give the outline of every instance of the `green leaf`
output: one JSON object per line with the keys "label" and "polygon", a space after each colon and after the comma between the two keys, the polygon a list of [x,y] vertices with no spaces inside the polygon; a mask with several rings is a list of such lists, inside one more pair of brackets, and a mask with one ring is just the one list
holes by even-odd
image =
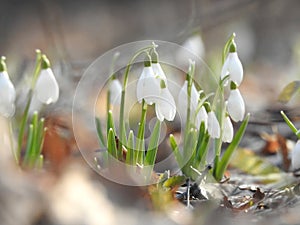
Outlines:
{"label": "green leaf", "polygon": [[135,159],[134,154],[134,132],[131,130],[130,130],[127,143],[127,150],[126,159],[126,163],[130,165],[134,165],[134,157]]}
{"label": "green leaf", "polygon": [[179,186],[185,183],[186,179],[186,177],[181,175],[177,175],[179,176],[173,176],[168,179],[163,183],[163,187],[169,188],[173,188],[174,187]]}
{"label": "green leaf", "polygon": [[30,162],[32,161],[31,158],[33,154],[32,150],[33,150],[32,146],[34,135],[32,134],[34,134],[33,130],[33,126],[31,123],[29,126],[28,132],[28,136],[26,146],[25,156],[24,158],[23,165],[27,167],[28,166],[30,166]]}
{"label": "green leaf", "polygon": [[300,139],[300,135],[299,131],[292,122],[282,110],[281,112],[280,112],[282,116],[286,123],[294,134]]}
{"label": "green leaf", "polygon": [[112,128],[110,128],[108,132],[108,140],[107,147],[109,154],[110,154],[114,157],[117,158],[118,156],[117,152],[117,148],[115,138],[115,134]]}
{"label": "green leaf", "polygon": [[183,158],[180,152],[179,153],[179,149],[174,136],[172,135],[174,134],[170,134],[169,141],[170,141],[171,149],[172,149],[176,160],[180,168],[181,167],[183,166]]}
{"label": "green leaf", "polygon": [[299,89],[300,87],[300,81],[294,81],[290,83],[284,87],[280,94],[278,98],[278,101],[282,103],[286,103],[290,101],[290,100]]}
{"label": "green leaf", "polygon": [[104,136],[102,130],[101,122],[100,118],[96,117],[95,120],[96,124],[96,128],[98,136],[100,143],[100,147],[105,147],[106,145],[105,146],[105,141]]}
{"label": "green leaf", "polygon": [[217,167],[215,176],[216,180],[220,181],[221,180],[228,165],[231,157],[233,153],[238,146],[243,136],[249,121],[250,115],[251,114],[248,114],[240,126],[234,137],[232,141],[226,150],[221,159],[219,162],[218,167]]}
{"label": "green leaf", "polygon": [[161,122],[158,119],[157,121],[152,132],[149,143],[145,160],[146,164],[146,165],[150,165],[153,166],[155,162],[156,156],[157,153],[160,135]]}
{"label": "green leaf", "polygon": [[140,163],[138,164],[143,165],[144,161],[144,148],[145,150],[144,143],[144,139],[145,127],[146,121],[147,105],[144,99],[142,101],[142,112],[140,120],[138,133],[137,140],[137,144],[136,148],[138,152],[137,153],[137,163]]}
{"label": "green leaf", "polygon": [[110,129],[113,129],[114,132],[115,129],[113,117],[112,111],[110,109],[107,114],[107,134],[108,134]]}

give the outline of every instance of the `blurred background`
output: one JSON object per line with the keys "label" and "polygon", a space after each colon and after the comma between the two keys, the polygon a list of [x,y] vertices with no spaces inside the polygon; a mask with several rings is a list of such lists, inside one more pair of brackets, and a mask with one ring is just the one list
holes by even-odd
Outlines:
{"label": "blurred background", "polygon": [[[157,1],[135,0],[119,0],[115,1],[103,0],[55,0],[51,1],[41,0],[36,1],[2,0],[1,5],[2,12],[0,18],[1,31],[0,40],[0,52],[8,58],[8,64],[13,72],[20,65],[24,65],[24,61],[35,59],[34,49],[39,48],[49,55],[50,59],[55,63],[62,62],[64,68],[69,68],[63,72],[63,76],[73,75],[80,76],[89,63],[105,52],[121,44],[139,40],[154,39],[174,42],[180,44],[196,32],[200,34],[206,51],[202,55],[215,72],[219,73],[221,65],[221,51],[227,39],[234,31],[237,35],[238,52],[246,71],[245,76],[245,84],[241,88],[245,95],[247,105],[250,111],[256,111],[274,103],[282,87],[288,82],[299,77],[300,43],[300,33],[299,29],[300,17],[298,10],[300,6],[300,2],[296,0],[283,1],[279,0],[228,0],[224,1],[216,0],[165,0]],[[11,73],[12,78],[18,81],[18,77]]]}

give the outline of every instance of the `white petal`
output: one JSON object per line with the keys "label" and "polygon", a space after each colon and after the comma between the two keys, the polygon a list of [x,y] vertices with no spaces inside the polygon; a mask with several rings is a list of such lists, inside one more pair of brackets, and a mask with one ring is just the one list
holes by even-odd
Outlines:
{"label": "white petal", "polygon": [[141,75],[137,83],[137,98],[140,104],[143,98],[147,104],[152,105],[159,96],[160,88],[159,83],[159,79],[155,77],[152,67],[144,67]]}
{"label": "white petal", "polygon": [[59,96],[59,87],[54,75],[51,69],[49,68],[47,69],[42,69],[40,74],[37,80],[35,88],[35,93],[38,99],[43,103],[48,104],[53,103],[57,101]]}
{"label": "white petal", "polygon": [[113,79],[110,84],[110,89],[109,87],[110,93],[110,103],[113,105],[120,105],[121,103],[122,86],[119,80],[115,79]]}
{"label": "white petal", "polygon": [[161,91],[161,93],[159,101],[156,102],[156,106],[155,107],[156,113],[159,120],[162,121],[165,119],[169,121],[173,121],[175,117],[176,113],[176,107],[175,102],[173,97],[167,88],[163,88]]}
{"label": "white petal", "polygon": [[235,82],[238,86],[240,85],[243,79],[243,68],[238,56],[237,52],[232,52],[234,53],[229,53],[222,68],[221,75],[221,79],[222,79],[227,75],[229,74],[230,76],[230,80]]}
{"label": "white petal", "polygon": [[233,89],[235,90],[231,90],[230,93],[227,104],[227,110],[231,118],[236,122],[241,121],[244,119],[245,111],[245,106],[244,101],[238,89]]}
{"label": "white petal", "polygon": [[224,126],[222,136],[222,141],[224,142],[231,143],[233,138],[234,131],[232,123],[229,117],[230,116],[226,116],[224,122]]}
{"label": "white petal", "polygon": [[207,129],[208,117],[208,115],[204,106],[201,106],[200,110],[199,111],[197,116],[196,123],[197,128],[199,128],[203,120],[206,129]]}
{"label": "white petal", "polygon": [[220,138],[220,126],[218,121],[216,117],[214,112],[212,111],[211,110],[208,114],[208,132],[212,139],[213,138]]}
{"label": "white petal", "polygon": [[291,154],[291,164],[292,170],[296,170],[300,168],[300,140],[298,140]]}
{"label": "white petal", "polygon": [[166,80],[167,82],[166,76],[163,70],[162,69],[160,64],[158,63],[153,63],[152,66],[153,71],[155,75],[155,77],[159,77],[159,78],[164,80],[166,82],[166,86],[167,84]]}
{"label": "white petal", "polygon": [[8,75],[6,71],[0,73],[0,114],[1,114],[6,117],[10,117],[14,114],[15,110],[14,101],[15,103],[16,93],[15,88],[10,80]]}

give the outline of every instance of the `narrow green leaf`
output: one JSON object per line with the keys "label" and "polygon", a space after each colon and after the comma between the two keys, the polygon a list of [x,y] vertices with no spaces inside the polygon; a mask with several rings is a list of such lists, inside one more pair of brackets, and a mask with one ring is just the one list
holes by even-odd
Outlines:
{"label": "narrow green leaf", "polygon": [[102,130],[102,127],[100,118],[96,117],[95,120],[96,124],[96,128],[100,144],[100,148],[105,147],[106,145],[106,144]]}
{"label": "narrow green leaf", "polygon": [[300,87],[300,81],[298,80],[299,81],[294,81],[285,86],[279,95],[278,100],[278,101],[282,103],[286,103],[290,101],[290,100],[295,94],[299,89]]}
{"label": "narrow green leaf", "polygon": [[142,101],[142,112],[140,121],[139,126],[138,134],[137,139],[137,144],[136,148],[138,152],[137,153],[137,163],[140,163],[138,164],[143,165],[144,161],[144,148],[145,150],[144,141],[144,136],[146,120],[147,104],[146,105],[144,98]]}
{"label": "narrow green leaf", "polygon": [[215,176],[216,180],[220,181],[221,180],[228,165],[231,157],[233,153],[238,146],[243,136],[249,121],[250,115],[251,114],[248,114],[240,126],[234,137],[232,141],[226,150],[219,163],[216,172]]}
{"label": "narrow green leaf", "polygon": [[150,165],[153,166],[155,162],[157,153],[160,135],[161,122],[158,119],[157,121],[152,132],[149,143],[145,160],[146,165]]}
{"label": "narrow green leaf", "polygon": [[281,112],[280,112],[282,116],[286,123],[294,134],[300,139],[300,134],[298,129],[297,131],[297,129],[292,122],[282,110]]}
{"label": "narrow green leaf", "polygon": [[25,155],[23,163],[24,166],[29,167],[30,165],[31,160],[32,162],[31,157],[33,153],[32,154],[33,147],[32,149],[33,136],[34,132],[33,131],[33,125],[31,124],[30,123],[28,131],[28,135],[27,139]]}
{"label": "narrow green leaf", "polygon": [[115,134],[112,128],[110,128],[108,132],[108,140],[107,147],[109,154],[110,154],[114,157],[117,158],[118,156],[117,152],[117,148],[115,138]]}
{"label": "narrow green leaf", "polygon": [[134,145],[135,147],[134,138],[134,134],[133,130],[130,130],[128,137],[127,146],[126,163],[130,165],[134,165]]}
{"label": "narrow green leaf", "polygon": [[114,129],[112,130],[115,131],[114,121],[113,119],[113,115],[111,110],[109,110],[107,114],[107,134],[108,134],[110,129]]}
{"label": "narrow green leaf", "polygon": [[33,163],[34,162],[35,162],[39,156],[38,151],[39,147],[38,149],[38,123],[39,125],[38,118],[38,113],[37,111],[33,114],[31,123],[33,126],[33,134],[32,147],[31,145],[32,150],[30,151],[32,151],[32,155],[30,156]]}
{"label": "narrow green leaf", "polygon": [[183,166],[183,158],[180,152],[179,153],[179,149],[174,136],[172,135],[174,134],[170,134],[169,138],[170,146],[171,144],[171,149],[172,149],[176,160],[180,168],[181,167]]}

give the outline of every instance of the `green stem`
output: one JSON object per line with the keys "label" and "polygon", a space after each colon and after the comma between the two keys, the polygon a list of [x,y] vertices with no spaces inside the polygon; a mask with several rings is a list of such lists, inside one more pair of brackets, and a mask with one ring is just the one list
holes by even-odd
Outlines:
{"label": "green stem", "polygon": [[142,113],[140,121],[140,124],[138,132],[137,143],[137,163],[140,163],[138,164],[143,165],[144,161],[144,141],[145,125],[146,121],[147,105],[144,99],[142,101]]}
{"label": "green stem", "polygon": [[[124,81],[122,89],[121,100],[120,110],[119,125],[119,135],[121,142],[121,143],[125,143],[126,142],[125,131],[124,111],[125,107],[125,91],[127,87],[128,79],[130,70],[133,63],[136,58],[140,55],[144,53],[150,49],[155,48],[154,44],[141,49],[135,53],[135,54],[131,59],[127,65],[126,68],[124,76]],[[121,144],[120,143],[119,148],[122,148],[122,144]]]}

